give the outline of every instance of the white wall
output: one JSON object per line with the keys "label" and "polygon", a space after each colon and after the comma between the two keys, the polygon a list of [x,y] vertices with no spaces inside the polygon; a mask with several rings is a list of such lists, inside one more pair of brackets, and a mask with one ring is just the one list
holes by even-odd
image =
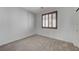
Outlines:
{"label": "white wall", "polygon": [[[79,24],[78,18],[79,20],[79,13],[75,13],[75,9],[78,9],[76,8],[48,8],[42,11],[35,16],[33,13],[29,12],[22,8],[1,8],[0,6],[0,45],[2,45],[16,40],[24,38],[33,34],[37,34],[36,33],[41,35],[49,37],[54,38],[61,40],[68,41],[68,42],[72,42],[77,46],[79,47],[79,35],[78,37],[79,30],[77,30],[77,28],[79,29],[79,27],[76,25],[79,25],[78,22]],[[54,11],[57,10],[58,12],[58,29],[42,29],[41,20],[41,13],[45,13],[47,12]],[[76,18],[76,22],[75,20]]]}
{"label": "white wall", "polygon": [[[68,41],[69,42],[73,42],[75,45],[75,41],[76,37],[75,39],[76,35],[75,33],[74,35],[73,28],[73,20],[72,22],[75,11],[76,8],[73,8],[69,7],[71,8],[65,7],[67,8],[47,8],[47,9],[42,11],[38,14],[37,15],[37,33],[41,35],[49,37],[54,38],[61,40]],[[58,12],[58,29],[43,29],[41,23],[41,14],[44,13],[53,11],[57,10]],[[78,43],[78,42],[77,41],[77,43]]]}
{"label": "white wall", "polygon": [[35,27],[35,23],[34,25],[35,19],[34,18],[34,14],[31,13],[22,8],[1,8],[0,6],[0,45],[2,45],[16,40],[24,38],[35,33],[34,29]]}
{"label": "white wall", "polygon": [[79,11],[75,13],[74,12],[73,19],[73,37],[75,38],[74,41],[75,45],[79,47]]}

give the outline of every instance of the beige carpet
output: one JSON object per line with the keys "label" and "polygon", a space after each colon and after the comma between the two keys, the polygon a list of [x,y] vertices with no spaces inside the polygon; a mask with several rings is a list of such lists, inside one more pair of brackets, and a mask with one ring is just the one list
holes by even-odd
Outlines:
{"label": "beige carpet", "polygon": [[79,49],[79,48],[75,47],[72,43],[70,43],[59,40],[49,38],[38,35],[35,35],[31,36],[27,38],[20,40],[7,44],[0,47],[0,51],[78,51]]}

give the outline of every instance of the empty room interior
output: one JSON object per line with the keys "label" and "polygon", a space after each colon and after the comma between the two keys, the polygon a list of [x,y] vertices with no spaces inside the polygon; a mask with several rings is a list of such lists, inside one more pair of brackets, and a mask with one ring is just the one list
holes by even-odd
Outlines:
{"label": "empty room interior", "polygon": [[79,51],[79,32],[78,34],[79,30],[79,8],[77,7],[0,7],[0,51]]}

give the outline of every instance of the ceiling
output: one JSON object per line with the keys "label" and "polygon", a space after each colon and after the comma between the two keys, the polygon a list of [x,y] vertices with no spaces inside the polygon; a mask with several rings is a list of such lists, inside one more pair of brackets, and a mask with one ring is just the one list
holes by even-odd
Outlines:
{"label": "ceiling", "polygon": [[[44,13],[45,11],[45,13],[49,11],[50,11],[50,12],[59,8],[63,8],[61,7],[21,7],[31,12],[36,14],[40,13]],[[76,7],[75,9],[77,9]]]}
{"label": "ceiling", "polygon": [[50,11],[50,12],[54,9],[58,7],[22,7],[25,9],[31,12],[36,14],[46,12]]}
{"label": "ceiling", "polygon": [[39,7],[22,7],[25,9],[33,13],[37,13],[42,9]]}

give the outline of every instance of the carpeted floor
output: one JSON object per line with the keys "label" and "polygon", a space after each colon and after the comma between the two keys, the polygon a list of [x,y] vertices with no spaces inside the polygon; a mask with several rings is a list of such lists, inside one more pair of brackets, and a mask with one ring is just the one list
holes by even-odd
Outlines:
{"label": "carpeted floor", "polygon": [[49,38],[38,35],[34,35],[32,36],[31,36],[27,38],[20,40],[18,40],[14,42],[1,46],[0,47],[0,51],[79,51],[79,48],[76,47],[71,43],[66,42],[59,40]]}

